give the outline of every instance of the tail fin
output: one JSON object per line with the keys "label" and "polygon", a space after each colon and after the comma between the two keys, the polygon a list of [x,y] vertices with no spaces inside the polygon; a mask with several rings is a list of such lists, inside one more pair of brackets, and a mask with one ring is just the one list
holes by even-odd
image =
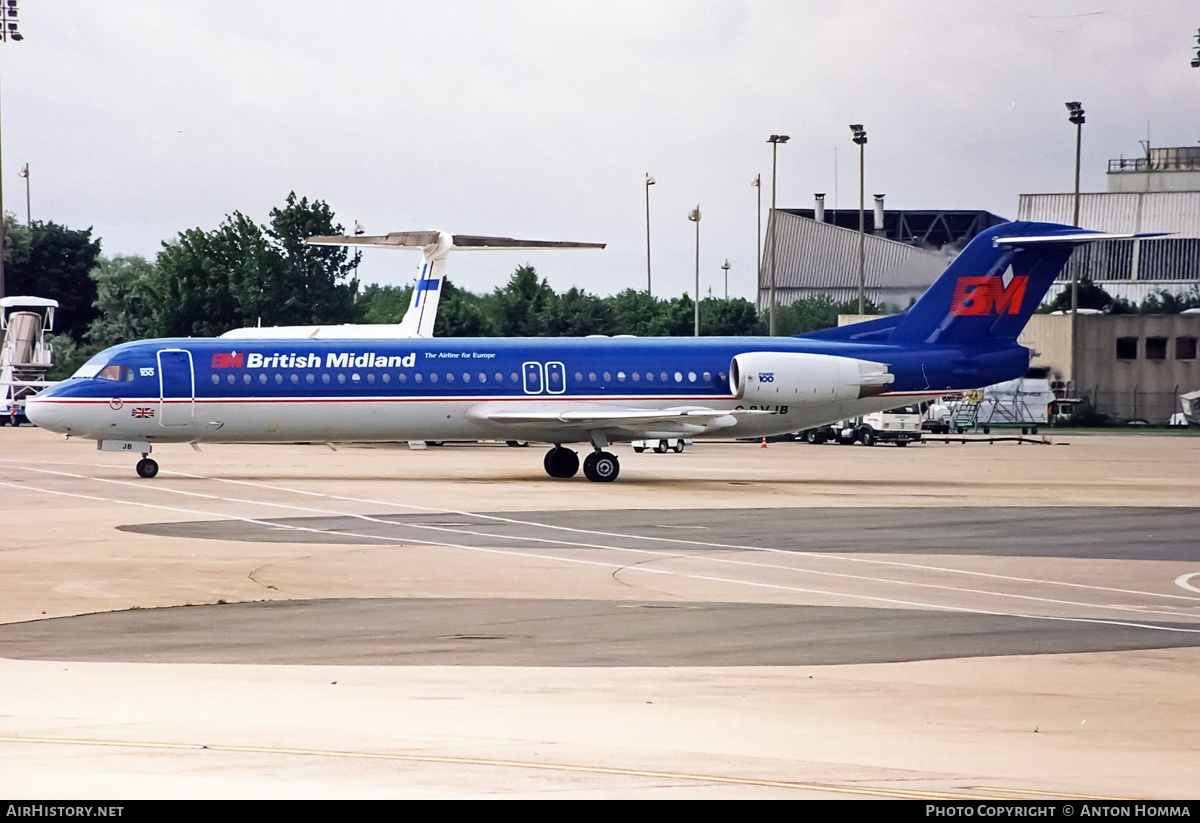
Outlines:
{"label": "tail fin", "polygon": [[1160,236],[1156,233],[1126,234],[1105,234],[1057,224],[1024,222],[1012,222],[993,227],[975,237],[940,277],[907,312],[897,317],[831,329],[811,335],[827,339],[858,340],[880,340],[900,344],[1001,345],[1014,342],[1067,262],[1075,245],[1095,241]]}

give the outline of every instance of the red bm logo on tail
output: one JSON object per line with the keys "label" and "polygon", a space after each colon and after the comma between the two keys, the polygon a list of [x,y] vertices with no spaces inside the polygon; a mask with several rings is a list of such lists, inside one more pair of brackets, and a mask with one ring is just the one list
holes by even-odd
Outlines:
{"label": "red bm logo on tail", "polygon": [[244,353],[215,353],[212,357],[211,368],[239,368],[243,367]]}
{"label": "red bm logo on tail", "polygon": [[1020,312],[1028,277],[1014,275],[1006,287],[1001,276],[961,277],[957,282],[949,313],[956,316],[969,315],[1012,314],[1017,316]]}

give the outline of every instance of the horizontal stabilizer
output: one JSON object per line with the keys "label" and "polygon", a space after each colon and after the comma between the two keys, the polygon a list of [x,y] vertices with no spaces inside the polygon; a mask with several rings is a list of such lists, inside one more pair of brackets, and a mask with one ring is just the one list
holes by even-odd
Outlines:
{"label": "horizontal stabilizer", "polygon": [[1076,245],[1095,242],[1134,239],[1143,239],[1167,236],[1170,232],[1113,233],[1082,232],[1074,234],[1066,234],[1023,237],[1019,236],[1005,237],[995,237],[992,242],[995,247],[1014,247],[1018,248],[1034,245],[1046,245],[1055,244]]}
{"label": "horizontal stabilizer", "polygon": [[[304,243],[313,245],[356,246],[399,249],[421,249],[439,244],[440,231],[414,231],[410,232],[394,232],[380,236],[317,236],[306,239]],[[521,240],[512,238],[468,235],[450,235],[452,242],[450,248],[456,250],[480,250],[499,249],[516,250],[568,248],[603,249],[606,244],[563,241],[547,241]]]}

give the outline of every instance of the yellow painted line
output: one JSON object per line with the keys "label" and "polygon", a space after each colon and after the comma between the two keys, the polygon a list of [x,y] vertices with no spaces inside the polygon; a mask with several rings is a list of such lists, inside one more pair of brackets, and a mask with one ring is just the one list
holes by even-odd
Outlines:
{"label": "yellow painted line", "polygon": [[718,784],[755,786],[891,798],[912,799],[975,800],[986,799],[977,795],[934,791],[924,792],[910,790],[841,786],[725,776],[691,774],[605,767],[428,755],[415,755],[272,747],[81,739],[22,737],[0,737],[0,742],[23,744],[51,744],[175,750],[180,751],[206,751],[313,756],[515,768],[548,771],[572,772],[687,781]]}

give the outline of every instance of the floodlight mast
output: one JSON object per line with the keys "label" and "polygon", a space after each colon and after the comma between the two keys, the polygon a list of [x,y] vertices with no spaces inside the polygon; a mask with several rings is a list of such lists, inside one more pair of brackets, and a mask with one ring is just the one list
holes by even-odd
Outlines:
{"label": "floodlight mast", "polygon": [[776,246],[777,224],[776,201],[777,161],[777,149],[779,145],[788,142],[790,136],[774,134],[769,137],[767,142],[772,143],[772,192],[770,218],[769,223],[771,236],[770,241],[771,248],[770,299],[769,335],[774,337],[776,326]]}
{"label": "floodlight mast", "polygon": [[860,149],[860,189],[859,222],[858,313],[861,317],[865,309],[865,224],[864,147],[867,142],[867,137],[864,126],[860,124],[851,124],[852,140]]}
{"label": "floodlight mast", "polygon": [[[1078,227],[1080,223],[1080,185],[1081,139],[1082,126],[1085,122],[1085,113],[1080,101],[1065,102],[1069,115],[1069,122],[1075,125],[1077,130],[1076,139],[1074,190],[1073,221],[1072,225]],[[1076,375],[1076,350],[1078,343],[1078,295],[1079,269],[1077,265],[1072,267],[1071,292],[1071,315],[1070,327],[1071,349],[1071,382],[1074,387]]]}
{"label": "floodlight mast", "polygon": [[[0,42],[6,42],[10,40],[18,42],[24,39],[19,30],[19,16],[17,0],[5,0],[0,6]],[[2,164],[0,164],[0,251],[4,246]],[[5,297],[5,285],[3,256],[0,252],[0,298]]]}

